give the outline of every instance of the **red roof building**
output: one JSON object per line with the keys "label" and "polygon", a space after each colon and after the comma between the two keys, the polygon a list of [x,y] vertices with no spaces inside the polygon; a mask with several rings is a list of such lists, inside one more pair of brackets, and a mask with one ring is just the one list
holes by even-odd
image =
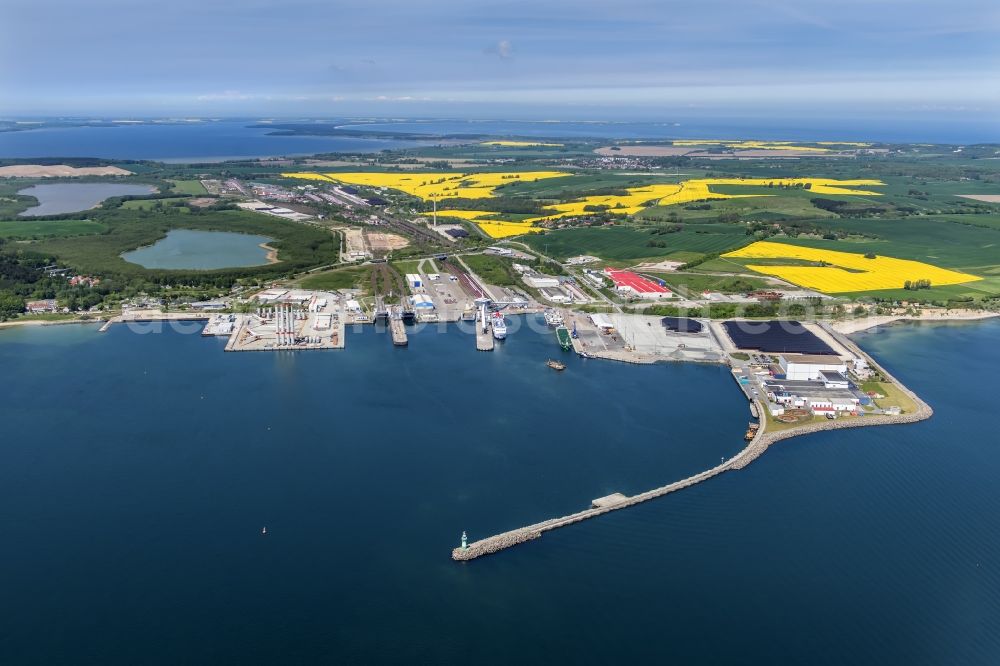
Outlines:
{"label": "red roof building", "polygon": [[623,294],[637,297],[654,299],[671,297],[672,293],[662,281],[656,281],[629,271],[607,268],[603,271],[612,281],[617,291]]}

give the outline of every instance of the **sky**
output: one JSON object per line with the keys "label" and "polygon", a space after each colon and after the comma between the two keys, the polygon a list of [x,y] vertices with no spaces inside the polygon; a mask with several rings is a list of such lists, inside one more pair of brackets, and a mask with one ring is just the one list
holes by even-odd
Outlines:
{"label": "sky", "polygon": [[8,115],[187,116],[327,116],[648,119],[678,114],[895,114],[1000,118],[1000,3],[995,0],[696,0],[534,0],[530,1],[424,0],[174,0],[158,3],[141,0],[3,0],[0,21],[0,113]]}

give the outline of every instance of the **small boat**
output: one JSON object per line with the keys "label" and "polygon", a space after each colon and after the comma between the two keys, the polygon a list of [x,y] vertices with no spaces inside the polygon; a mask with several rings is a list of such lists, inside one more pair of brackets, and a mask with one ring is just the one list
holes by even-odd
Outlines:
{"label": "small boat", "polygon": [[565,370],[566,366],[565,364],[559,361],[553,359],[549,359],[546,363],[548,367],[553,369],[559,371]]}
{"label": "small boat", "polygon": [[267,534],[267,530],[266,527],[263,527],[261,533],[262,535],[266,535]]}

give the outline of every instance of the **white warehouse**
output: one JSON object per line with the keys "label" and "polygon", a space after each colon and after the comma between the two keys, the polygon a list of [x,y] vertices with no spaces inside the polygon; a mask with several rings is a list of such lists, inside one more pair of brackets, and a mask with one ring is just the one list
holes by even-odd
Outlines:
{"label": "white warehouse", "polygon": [[843,360],[836,356],[827,355],[787,354],[779,356],[779,364],[786,379],[800,381],[823,380],[823,371],[844,374],[848,371]]}

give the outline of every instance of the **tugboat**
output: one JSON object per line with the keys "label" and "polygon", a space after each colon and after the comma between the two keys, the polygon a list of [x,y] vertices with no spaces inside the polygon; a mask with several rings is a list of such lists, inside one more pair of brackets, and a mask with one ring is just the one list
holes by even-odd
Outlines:
{"label": "tugboat", "polygon": [[565,364],[559,361],[553,359],[549,359],[546,363],[548,367],[557,371],[565,370],[566,366]]}

